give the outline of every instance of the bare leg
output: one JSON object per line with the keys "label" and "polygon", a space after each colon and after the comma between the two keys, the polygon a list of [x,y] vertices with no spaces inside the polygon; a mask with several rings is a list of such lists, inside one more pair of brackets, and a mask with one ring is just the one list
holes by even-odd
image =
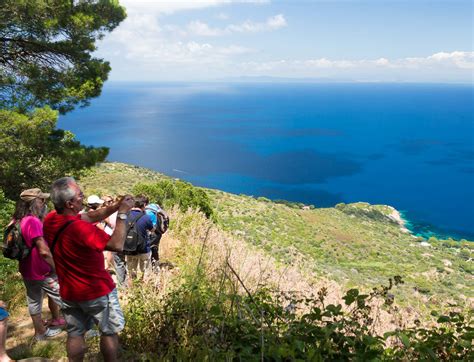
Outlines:
{"label": "bare leg", "polygon": [[6,352],[6,348],[7,326],[8,328],[7,322],[7,318],[6,318],[1,321],[0,322],[0,362],[4,362],[11,361]]}
{"label": "bare leg", "polygon": [[100,341],[100,349],[103,356],[105,362],[113,362],[117,361],[117,354],[119,346],[119,343],[117,334],[113,334],[115,335],[102,335]]}
{"label": "bare leg", "polygon": [[52,319],[54,320],[58,320],[60,317],[59,307],[54,301],[52,298],[48,296],[48,306],[52,315]]}
{"label": "bare leg", "polygon": [[114,263],[118,283],[120,287],[126,287],[127,285],[126,281],[127,279],[127,272],[125,256],[123,253],[112,253],[112,255]]}
{"label": "bare leg", "polygon": [[108,251],[104,251],[105,265],[105,269],[108,270],[112,268],[113,266],[114,261],[114,257],[112,253],[113,252]]}
{"label": "bare leg", "polygon": [[32,320],[35,331],[35,335],[38,336],[42,336],[46,333],[46,329],[43,323],[42,317],[40,312],[40,314],[31,315]]}
{"label": "bare leg", "polygon": [[84,360],[84,356],[86,351],[86,347],[85,343],[84,336],[68,336],[66,345],[68,357],[70,362],[81,362]]}

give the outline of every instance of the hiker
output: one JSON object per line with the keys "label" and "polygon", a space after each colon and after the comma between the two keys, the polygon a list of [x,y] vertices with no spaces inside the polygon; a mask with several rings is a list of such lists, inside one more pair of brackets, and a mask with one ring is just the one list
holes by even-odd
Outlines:
{"label": "hiker", "polygon": [[161,238],[163,234],[167,231],[169,223],[169,218],[165,211],[157,204],[152,203],[146,206],[145,211],[150,217],[152,221],[154,228],[154,233],[152,233],[150,242],[151,254],[151,262],[153,270],[158,271],[159,269],[159,247]]}
{"label": "hiker", "polygon": [[[104,202],[99,196],[95,195],[90,195],[87,199],[87,206],[86,210],[83,210],[83,212],[87,212],[91,210],[96,210],[101,207],[104,203]],[[106,225],[104,220],[100,220],[100,221],[94,223],[95,226],[102,230],[104,230]]]}
{"label": "hiker", "polygon": [[[59,286],[57,281],[57,277],[54,272],[55,267],[49,247],[43,237],[43,228],[42,221],[47,211],[46,200],[50,195],[42,192],[38,187],[32,189],[24,190],[20,195],[20,199],[16,204],[16,208],[11,223],[20,220],[20,227],[22,236],[26,247],[30,249],[29,255],[25,258],[19,261],[19,270],[22,276],[26,289],[28,308],[34,327],[36,340],[42,340],[59,334],[65,323],[59,312],[62,303],[59,294]],[[42,317],[42,305],[45,292],[50,299],[49,306],[52,315],[52,319],[49,323],[50,326],[45,326]]]}
{"label": "hiker", "polygon": [[[108,235],[112,235],[113,231],[115,227],[117,212],[115,212],[109,216],[105,219],[103,220],[104,224],[105,225],[104,230]],[[101,198],[103,201],[102,207],[106,207],[112,205],[114,201],[113,197],[109,195],[106,195]]]}
{"label": "hiker", "polygon": [[[115,227],[116,217],[117,211],[110,215],[110,216],[103,220],[104,228],[103,230],[109,235],[112,235],[113,231]],[[108,270],[113,266],[113,256],[112,252],[108,251],[104,251],[104,255],[105,269]],[[114,200],[112,196],[106,195],[101,197],[103,201],[102,207],[106,207],[112,204]]]}
{"label": "hiker", "polygon": [[[126,281],[127,275],[125,261],[125,256],[121,253],[114,252],[110,251],[104,251],[105,265],[105,269],[111,272],[115,272],[116,280],[119,287],[126,286]],[[108,235],[112,235],[115,228],[117,216],[117,212],[115,212],[104,220],[105,226],[104,230]],[[102,197],[103,203],[102,207],[106,207],[114,203],[114,199],[111,195],[106,195]]]}
{"label": "hiker", "polygon": [[87,211],[91,210],[95,210],[99,208],[103,203],[104,205],[104,200],[102,200],[99,196],[95,195],[90,195],[87,199]]}
{"label": "hiker", "polygon": [[[140,195],[135,197],[135,203],[129,214],[129,231],[127,237],[129,239],[132,232],[136,232],[137,239],[138,244],[134,245],[131,249],[127,250],[128,240],[126,241],[124,251],[126,255],[125,259],[129,278],[129,285],[131,285],[133,279],[137,278],[137,273],[140,272],[142,277],[143,278],[150,264],[151,251],[150,250],[150,234],[154,229],[150,216],[146,214],[145,210],[148,200],[145,196]],[[130,227],[133,223],[135,230],[131,230]]]}
{"label": "hiker", "polygon": [[8,312],[6,308],[6,304],[1,300],[0,301],[0,362],[10,362],[11,360],[8,356],[6,352],[6,342],[8,323],[8,316],[9,316]]}
{"label": "hiker", "polygon": [[[73,177],[65,177],[55,181],[52,185],[51,196],[55,209],[46,216],[44,223],[44,233],[53,254],[60,286],[60,292],[63,302],[63,312],[67,322],[68,335],[66,349],[70,361],[83,361],[86,348],[84,337],[86,332],[95,322],[100,332],[100,349],[105,361],[116,361],[119,344],[117,333],[124,329],[124,316],[119,304],[116,287],[110,275],[104,268],[103,250],[122,251],[126,232],[126,224],[127,214],[133,205],[133,198],[127,195],[111,205],[84,213],[79,213],[83,209],[84,195]],[[107,217],[118,210],[115,229],[111,236],[94,226],[93,224]]]}

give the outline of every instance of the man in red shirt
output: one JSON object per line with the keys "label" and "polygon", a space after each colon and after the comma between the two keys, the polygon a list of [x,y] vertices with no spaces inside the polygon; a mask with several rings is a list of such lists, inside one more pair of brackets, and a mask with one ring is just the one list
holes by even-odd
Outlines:
{"label": "man in red shirt", "polygon": [[[124,328],[124,318],[119,304],[115,285],[109,273],[105,270],[103,254],[103,250],[122,251],[126,233],[126,214],[134,204],[133,198],[128,195],[124,197],[118,202],[107,207],[80,214],[83,207],[84,195],[74,179],[70,177],[64,177],[54,182],[51,191],[51,199],[55,207],[55,211],[50,212],[44,220],[44,235],[51,249],[53,255],[60,286],[60,295],[63,301],[63,311],[67,324],[68,337],[67,342],[67,351],[70,361],[83,361],[85,350],[84,333],[91,328],[93,323],[97,324],[101,335],[100,347],[105,361],[116,361],[119,343],[117,334]],[[116,228],[110,236],[92,224],[102,220],[118,210]]]}

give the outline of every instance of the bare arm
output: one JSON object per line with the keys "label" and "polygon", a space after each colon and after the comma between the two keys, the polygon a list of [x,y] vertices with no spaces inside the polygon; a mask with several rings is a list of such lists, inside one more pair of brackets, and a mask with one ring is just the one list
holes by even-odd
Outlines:
{"label": "bare arm", "polygon": [[33,243],[35,243],[41,257],[51,266],[53,272],[54,270],[55,272],[55,267],[52,255],[49,247],[43,237],[39,237],[34,239],[33,238]]}
{"label": "bare arm", "polygon": [[108,206],[104,208],[100,208],[96,210],[91,210],[86,213],[81,214],[81,219],[87,222],[91,223],[95,223],[104,220],[119,209],[120,202],[116,202],[115,204]]}
{"label": "bare arm", "polygon": [[[126,235],[126,221],[119,218],[117,218],[115,228],[107,244],[105,249],[111,251],[115,251],[122,252]],[[132,196],[127,195],[120,201],[118,209],[118,213],[127,213],[134,205],[134,201]]]}

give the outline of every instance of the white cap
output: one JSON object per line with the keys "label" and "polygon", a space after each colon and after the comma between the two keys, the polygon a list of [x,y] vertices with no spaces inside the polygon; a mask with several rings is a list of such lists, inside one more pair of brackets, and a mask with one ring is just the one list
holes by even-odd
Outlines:
{"label": "white cap", "polygon": [[105,202],[96,195],[92,195],[87,198],[87,203],[90,204],[102,204]]}

